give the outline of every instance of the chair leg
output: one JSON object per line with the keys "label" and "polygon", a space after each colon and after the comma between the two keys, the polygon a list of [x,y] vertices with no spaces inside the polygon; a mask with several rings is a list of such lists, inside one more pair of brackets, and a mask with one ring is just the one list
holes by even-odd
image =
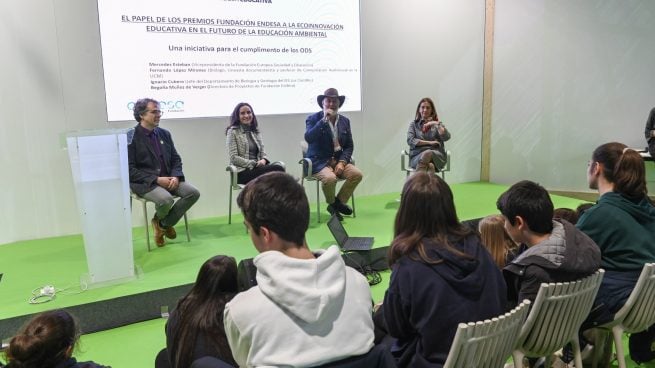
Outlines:
{"label": "chair leg", "polygon": [[150,252],[151,248],[149,234],[150,221],[149,221],[147,213],[147,205],[145,201],[142,201],[143,212],[144,216],[144,225],[145,229],[147,246],[148,252]]}
{"label": "chair leg", "polygon": [[356,216],[355,198],[355,194],[353,193],[351,197],[352,209],[353,210],[352,217],[355,218]]}
{"label": "chair leg", "polygon": [[582,362],[580,347],[579,340],[578,341],[577,330],[575,333],[576,335],[572,338],[570,342],[572,346],[574,354],[575,367],[583,367]]}
{"label": "chair leg", "polygon": [[316,190],[317,208],[317,213],[318,223],[320,223],[321,222],[320,217],[321,217],[320,208],[320,197],[319,193],[320,181],[317,180],[316,183]]}
{"label": "chair leg", "polygon": [[229,209],[228,220],[228,224],[231,224],[232,206],[232,189],[230,185],[229,192]]}
{"label": "chair leg", "polygon": [[616,352],[617,360],[619,364],[619,368],[626,368],[626,364],[623,347],[622,342],[623,329],[619,325],[612,327],[612,334],[614,339],[614,343]]}
{"label": "chair leg", "polygon": [[190,239],[190,230],[189,230],[187,214],[185,212],[184,215],[184,220],[186,232],[187,240],[188,242],[192,241]]}
{"label": "chair leg", "polygon": [[514,367],[517,368],[523,368],[523,363],[524,355],[521,351],[517,350],[515,350],[512,355]]}

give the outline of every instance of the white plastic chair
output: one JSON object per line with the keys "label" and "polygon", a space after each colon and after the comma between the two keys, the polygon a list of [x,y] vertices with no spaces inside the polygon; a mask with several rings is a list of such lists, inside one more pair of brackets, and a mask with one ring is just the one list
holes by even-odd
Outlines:
{"label": "white plastic chair", "polygon": [[[321,200],[320,193],[320,181],[312,175],[312,161],[308,158],[304,158],[307,150],[307,142],[301,140],[301,149],[303,157],[299,162],[301,166],[301,184],[304,188],[304,181],[312,181],[316,182],[316,195],[317,217],[317,222],[320,223],[321,221],[321,217],[320,204]],[[352,217],[356,217],[355,198],[354,192],[351,197],[351,204],[353,212]],[[354,166],[355,162],[354,157],[351,157],[351,162]],[[338,178],[337,180],[342,181],[343,179]]]}
{"label": "white plastic chair", "polygon": [[[238,168],[234,165],[227,165],[226,170],[230,175],[230,181],[229,186],[230,184],[229,196],[228,201],[229,205],[228,224],[231,224],[232,209],[233,203],[233,191],[239,191],[244,188],[245,184],[238,184]],[[285,163],[281,161],[277,161],[270,164],[281,166],[286,169]]]}
{"label": "white plastic chair", "polygon": [[[406,171],[406,177],[417,170],[413,168],[409,165],[409,152],[406,150],[401,150],[401,171]],[[442,177],[445,181],[445,172],[451,171],[451,151],[447,149],[446,154],[446,164],[443,169],[438,172]]]}
{"label": "white plastic chair", "polygon": [[[643,268],[640,276],[634,288],[623,307],[614,315],[614,320],[596,328],[609,332],[613,335],[613,340],[615,347],[619,368],[626,368],[626,364],[622,342],[622,336],[624,332],[631,333],[635,333],[643,331],[655,323],[655,263],[646,263]],[[604,350],[600,345],[594,347],[594,351],[593,368],[597,367]],[[612,340],[608,339],[611,345]],[[599,339],[603,341],[606,339]]]}
{"label": "white plastic chair", "polygon": [[226,168],[230,175],[230,182],[229,197],[228,201],[229,205],[228,224],[231,224],[232,209],[233,201],[233,191],[240,191],[245,186],[242,184],[237,184],[237,167],[233,165],[228,165]]}
{"label": "white plastic chair", "polygon": [[526,299],[513,310],[501,316],[489,320],[467,323],[460,323],[455,336],[445,363],[444,368],[496,368],[503,367],[516,345],[518,334],[528,314],[530,301]]}
{"label": "white plastic chair", "polygon": [[604,269],[600,269],[593,274],[580,280],[572,282],[541,284],[539,291],[531,310],[518,338],[518,343],[513,355],[513,359],[515,368],[523,367],[523,356],[534,357],[546,357],[546,367],[552,366],[552,355],[567,344],[571,343],[574,353],[576,367],[582,367],[582,361],[578,337],[578,332],[582,323],[589,314],[602,279],[604,273]]}

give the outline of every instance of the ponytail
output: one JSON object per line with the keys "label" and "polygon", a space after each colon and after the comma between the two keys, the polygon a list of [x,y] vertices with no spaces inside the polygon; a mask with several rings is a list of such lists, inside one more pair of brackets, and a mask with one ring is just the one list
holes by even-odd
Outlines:
{"label": "ponytail", "polygon": [[614,191],[631,199],[640,199],[647,196],[647,191],[644,162],[642,157],[637,152],[618,142],[611,142],[599,146],[594,152],[592,156],[592,160],[602,164],[602,174],[608,181],[614,185]]}

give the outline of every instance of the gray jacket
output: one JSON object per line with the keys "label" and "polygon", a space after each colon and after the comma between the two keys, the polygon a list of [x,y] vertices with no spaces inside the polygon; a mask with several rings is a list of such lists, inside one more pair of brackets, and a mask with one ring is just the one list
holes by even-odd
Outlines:
{"label": "gray jacket", "polygon": [[525,299],[534,301],[538,292],[541,283],[561,282],[574,281],[590,275],[600,267],[600,249],[592,239],[565,220],[553,220],[554,227],[549,238],[541,243],[531,246],[508,264],[503,270],[508,289],[508,302],[512,305]]}
{"label": "gray jacket", "polygon": [[[236,166],[238,173],[246,169],[251,169],[255,168],[257,161],[263,159],[269,161],[265,153],[261,133],[257,132],[247,131],[240,125],[236,127],[230,127],[228,130],[226,140],[226,144],[230,164]],[[258,155],[257,160],[253,160],[249,159],[249,140],[246,134],[251,134],[258,148]]]}

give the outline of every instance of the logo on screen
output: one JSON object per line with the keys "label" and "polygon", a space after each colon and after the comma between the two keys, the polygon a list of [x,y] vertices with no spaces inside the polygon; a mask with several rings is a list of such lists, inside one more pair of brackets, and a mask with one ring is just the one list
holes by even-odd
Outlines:
{"label": "logo on screen", "polygon": [[[162,100],[158,100],[161,109],[165,112],[183,112],[185,103],[183,100],[170,100],[166,101]],[[133,111],[135,103],[134,101],[127,102],[127,108],[129,111]]]}

